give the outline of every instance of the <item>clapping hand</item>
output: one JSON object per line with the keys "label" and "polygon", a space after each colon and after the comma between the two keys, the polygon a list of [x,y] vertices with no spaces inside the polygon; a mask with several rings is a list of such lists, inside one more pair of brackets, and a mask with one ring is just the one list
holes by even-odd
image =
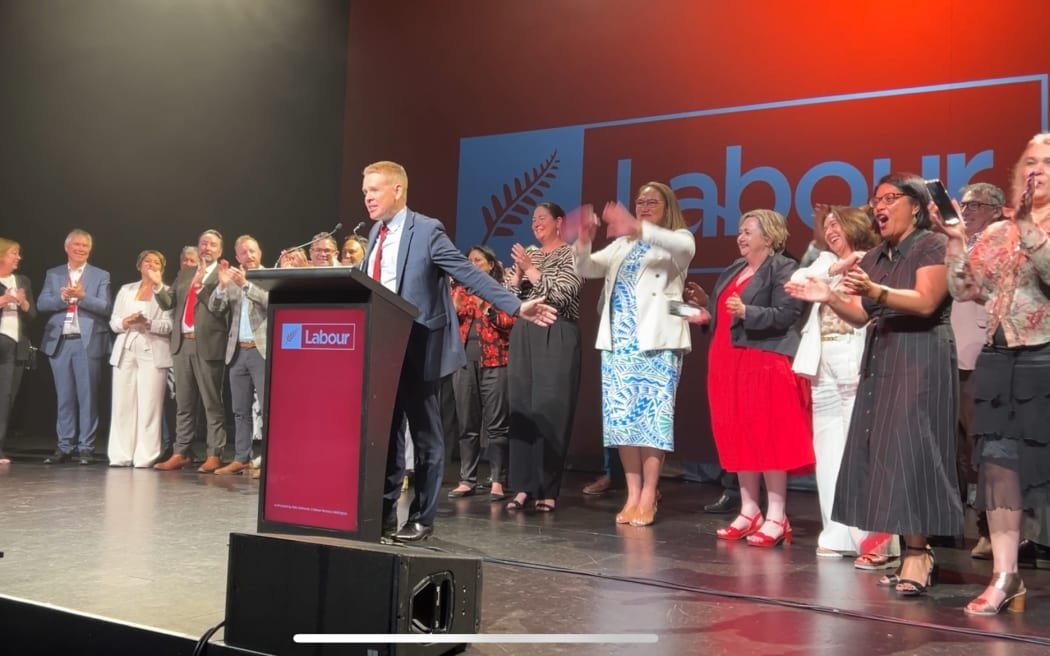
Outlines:
{"label": "clapping hand", "polygon": [[829,302],[833,296],[833,292],[825,279],[814,276],[807,276],[804,282],[789,282],[784,285],[785,291],[794,298],[808,302],[825,303]]}
{"label": "clapping hand", "polygon": [[217,268],[217,274],[219,283],[224,286],[229,286],[232,281],[231,266],[227,260],[224,259],[219,261]]}
{"label": "clapping hand", "polygon": [[854,251],[844,257],[838,260],[831,265],[828,272],[831,276],[842,274],[854,267],[860,260],[863,257],[864,253],[858,251]]}
{"label": "clapping hand", "polygon": [[846,272],[845,277],[842,282],[845,291],[853,295],[864,296],[868,295],[873,286],[871,279],[865,271],[855,264]]}
{"label": "clapping hand", "polygon": [[588,204],[569,214],[578,228],[577,244],[586,245],[593,243],[600,221],[592,206]]}
{"label": "clapping hand", "polygon": [[60,290],[60,295],[63,301],[69,303],[78,301],[84,297],[85,293],[83,287],[79,281],[75,284],[63,287]]}
{"label": "clapping hand", "polygon": [[1037,173],[1033,171],[1029,173],[1026,180],[1025,189],[1022,195],[1019,205],[1015,210],[1013,219],[1016,221],[1029,220],[1030,218],[1034,194],[1035,180]]}
{"label": "clapping hand", "polygon": [[607,236],[612,239],[623,236],[638,236],[640,229],[639,221],[629,212],[625,206],[618,202],[610,202],[605,205],[602,215],[602,219],[606,224],[606,228]]}
{"label": "clapping hand", "polygon": [[238,266],[229,268],[229,275],[232,282],[235,286],[242,288],[247,285],[246,273],[243,267]]}
{"label": "clapping hand", "polygon": [[683,294],[683,298],[685,302],[691,305],[699,307],[704,307],[708,305],[709,301],[709,294],[697,283],[690,281],[685,283]]}
{"label": "clapping hand", "polygon": [[819,249],[823,250],[827,250],[827,244],[825,240],[825,232],[824,223],[826,218],[831,211],[831,205],[823,203],[814,203],[812,208],[813,210],[813,240]]}
{"label": "clapping hand", "polygon": [[737,318],[744,318],[746,313],[746,307],[738,294],[731,294],[726,301],[726,307],[733,316]]}
{"label": "clapping hand", "polygon": [[141,330],[145,328],[147,321],[146,317],[140,312],[135,312],[125,317],[122,322],[124,329],[127,330],[134,328],[138,330]]}

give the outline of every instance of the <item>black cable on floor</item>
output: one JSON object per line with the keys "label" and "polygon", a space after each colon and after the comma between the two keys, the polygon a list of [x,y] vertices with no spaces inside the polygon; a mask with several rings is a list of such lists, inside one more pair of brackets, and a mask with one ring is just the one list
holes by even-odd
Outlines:
{"label": "black cable on floor", "polygon": [[216,625],[207,630],[200,638],[197,642],[191,656],[203,656],[206,652],[206,648],[208,643],[214,634],[225,625],[225,619]]}
{"label": "black cable on floor", "polygon": [[[653,579],[609,575],[529,562],[487,557],[481,557],[482,561],[489,564],[589,577],[607,581],[633,584],[759,603],[768,605],[819,612],[847,618],[869,620],[981,638],[1007,640],[1043,646],[1050,646],[1050,638],[1010,633],[993,632],[961,627],[905,620],[895,617],[842,609],[821,605],[729,591],[705,587],[666,582]],[[428,550],[437,551],[441,550],[428,546]]]}

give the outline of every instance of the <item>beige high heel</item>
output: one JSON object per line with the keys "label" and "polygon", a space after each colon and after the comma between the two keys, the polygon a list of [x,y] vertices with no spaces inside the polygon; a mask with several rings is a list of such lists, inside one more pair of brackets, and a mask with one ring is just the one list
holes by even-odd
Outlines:
{"label": "beige high heel", "polygon": [[990,616],[999,614],[1006,606],[1010,612],[1024,612],[1026,604],[1026,589],[1018,572],[999,572],[993,574],[993,578],[989,585],[994,588],[1005,593],[1005,598],[996,606],[981,596],[973,600],[964,608],[964,612],[973,615]]}

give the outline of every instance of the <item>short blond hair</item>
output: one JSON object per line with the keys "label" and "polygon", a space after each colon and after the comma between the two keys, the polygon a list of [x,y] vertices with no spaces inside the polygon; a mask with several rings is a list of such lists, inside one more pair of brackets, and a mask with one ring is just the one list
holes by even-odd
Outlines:
{"label": "short blond hair", "polygon": [[408,179],[407,172],[403,166],[393,161],[378,161],[368,165],[363,169],[362,173],[363,177],[373,173],[378,173],[383,175],[396,184],[400,184],[402,188],[402,195],[407,201]]}
{"label": "short blond hair", "polygon": [[13,248],[18,248],[20,252],[20,245],[17,241],[11,240],[4,238],[0,238],[0,258],[5,257],[9,251]]}
{"label": "short blond hair", "polygon": [[741,218],[740,224],[750,217],[755,218],[762,232],[771,242],[771,247],[774,252],[781,252],[786,244],[789,235],[784,216],[774,210],[764,209],[747,211]]}

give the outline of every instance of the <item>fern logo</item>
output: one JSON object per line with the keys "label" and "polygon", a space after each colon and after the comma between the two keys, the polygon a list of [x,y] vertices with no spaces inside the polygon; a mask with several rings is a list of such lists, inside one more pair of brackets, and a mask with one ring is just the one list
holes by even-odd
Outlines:
{"label": "fern logo", "polygon": [[502,190],[502,198],[496,194],[492,194],[489,205],[480,207],[485,223],[486,231],[482,243],[487,243],[492,236],[514,236],[515,230],[509,226],[525,225],[531,220],[532,210],[544,199],[545,191],[550,189],[558,168],[557,150],[553,152],[539,167],[535,167],[513,180],[513,191],[510,184],[504,184]]}
{"label": "fern logo", "polygon": [[510,247],[516,242],[527,246],[536,243],[531,228],[531,216],[540,202],[554,202],[568,210],[580,205],[582,178],[583,129],[572,127],[465,139],[461,141],[457,219],[455,233],[457,246],[464,251],[476,244],[488,244],[506,264],[509,260]]}

